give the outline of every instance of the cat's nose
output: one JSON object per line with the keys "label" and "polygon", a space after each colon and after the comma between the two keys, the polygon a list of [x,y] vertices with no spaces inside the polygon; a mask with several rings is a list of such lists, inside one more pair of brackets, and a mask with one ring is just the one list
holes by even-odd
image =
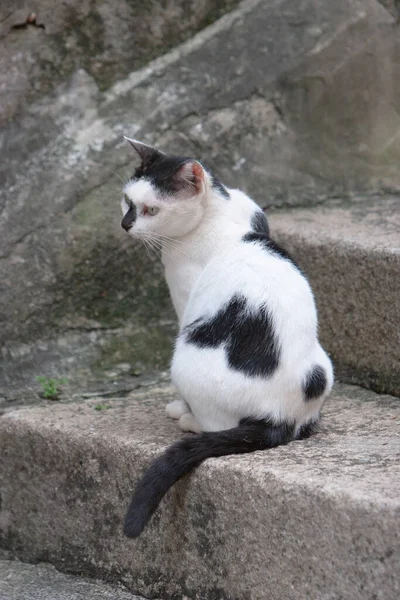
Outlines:
{"label": "cat's nose", "polygon": [[130,220],[128,221],[127,219],[123,218],[121,222],[121,225],[124,230],[128,232],[132,227],[132,221]]}
{"label": "cat's nose", "polygon": [[136,207],[131,201],[127,212],[124,216],[121,222],[121,225],[124,230],[127,231],[132,228],[134,222],[135,222],[137,214]]}

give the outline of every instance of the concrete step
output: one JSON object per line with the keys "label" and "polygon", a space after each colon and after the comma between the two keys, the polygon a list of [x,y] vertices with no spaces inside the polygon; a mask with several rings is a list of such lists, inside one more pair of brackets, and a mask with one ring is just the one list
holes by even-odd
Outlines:
{"label": "concrete step", "polygon": [[272,237],[284,245],[293,255],[309,277],[316,296],[319,315],[321,341],[331,354],[337,372],[348,381],[370,386],[377,391],[400,396],[400,197],[376,197],[367,199],[352,198],[350,202],[336,201],[324,206],[271,213],[270,218]]}
{"label": "concrete step", "polygon": [[11,560],[0,560],[0,600],[125,600],[145,600],[145,598],[130,594],[120,586],[110,585],[99,580],[95,581],[72,575],[66,575],[59,572],[51,565],[45,564],[33,565]]}
{"label": "concrete step", "polygon": [[101,398],[63,403],[42,402],[39,406],[9,410],[0,419],[0,483],[1,495],[0,534],[1,546],[10,550],[13,556],[28,562],[49,561],[58,569],[123,583],[130,591],[151,597],[180,598],[187,597],[205,600],[346,600],[399,599],[400,539],[399,524],[400,502],[400,400],[348,385],[337,385],[323,412],[322,432],[307,440],[265,452],[206,461],[195,473],[181,481],[169,492],[143,535],[135,541],[122,537],[122,521],[134,483],[145,466],[179,435],[176,424],[165,417],[164,406],[174,393],[167,383],[144,388],[122,398]]}

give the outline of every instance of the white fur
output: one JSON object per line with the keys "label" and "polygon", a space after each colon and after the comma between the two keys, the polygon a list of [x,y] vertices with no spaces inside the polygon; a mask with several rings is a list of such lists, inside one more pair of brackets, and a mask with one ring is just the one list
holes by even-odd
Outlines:
{"label": "white fur", "polygon": [[180,417],[178,424],[181,430],[185,432],[202,433],[202,428],[194,416],[192,412],[187,412]]}
{"label": "white fur", "polygon": [[166,405],[166,412],[168,417],[179,420],[182,416],[190,411],[190,410],[186,403],[182,400],[174,400]]}
{"label": "white fur", "polygon": [[[243,243],[242,238],[248,232],[251,218],[258,206],[240,190],[229,190],[230,200],[224,198],[212,187],[206,172],[200,193],[187,199],[159,197],[148,181],[139,180],[129,183],[123,191],[138,207],[138,217],[129,234],[135,237],[157,236],[163,245],[162,259],[171,296],[182,329],[200,317],[212,316],[236,294],[245,296],[248,303],[256,309],[263,305],[268,306],[281,347],[279,366],[271,377],[251,377],[229,367],[223,345],[217,348],[202,348],[186,342],[184,335],[178,336],[171,368],[172,379],[184,401],[179,404],[171,403],[167,409],[169,416],[180,419],[180,427],[187,431],[215,431],[237,426],[241,418],[250,417],[294,421],[297,429],[303,424],[318,416],[321,407],[333,384],[333,372],[330,360],[318,342],[317,333],[317,317],[313,294],[306,279],[294,265],[256,243]],[[308,372],[316,364],[323,366],[328,378],[326,393],[315,401],[305,402],[302,385]],[[144,204],[157,206],[161,209],[156,216],[140,216],[140,207]],[[123,201],[123,213],[129,207]],[[192,413],[185,411],[186,404]]]}

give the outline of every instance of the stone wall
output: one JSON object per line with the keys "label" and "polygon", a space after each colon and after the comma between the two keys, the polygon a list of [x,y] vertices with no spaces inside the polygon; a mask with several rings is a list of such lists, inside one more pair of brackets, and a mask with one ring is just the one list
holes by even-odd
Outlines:
{"label": "stone wall", "polygon": [[0,10],[0,87],[2,99],[0,106],[0,121],[11,118],[26,107],[32,100],[50,92],[78,69],[82,68],[91,75],[100,90],[106,90],[114,83],[157,56],[166,52],[179,43],[185,40],[235,6],[239,0],[169,0],[165,2],[154,0],[71,0],[56,3],[51,0],[2,0]]}
{"label": "stone wall", "polygon": [[398,22],[400,19],[400,1],[398,0],[378,0],[395,18]]}
{"label": "stone wall", "polygon": [[227,185],[241,187],[255,197],[262,206],[314,205],[335,198],[382,194],[400,191],[400,32],[392,15],[375,0],[247,0],[184,44],[137,70],[143,63],[185,37],[232,6],[233,2],[149,2],[66,2],[56,11],[52,2],[36,2],[37,24],[45,23],[45,29],[31,25],[25,28],[9,29],[22,21],[33,7],[30,3],[2,2],[0,77],[3,117],[0,135],[0,152],[7,160],[0,163],[0,321],[3,355],[9,357],[11,347],[61,334],[78,322],[82,330],[122,327],[130,320],[170,318],[170,305],[159,267],[124,237],[119,225],[120,188],[133,169],[131,150],[121,137],[126,132],[169,150],[196,156],[212,166]]}

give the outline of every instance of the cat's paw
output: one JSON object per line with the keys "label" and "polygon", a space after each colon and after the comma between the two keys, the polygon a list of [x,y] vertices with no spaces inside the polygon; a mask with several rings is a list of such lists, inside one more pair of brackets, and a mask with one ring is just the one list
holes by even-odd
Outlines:
{"label": "cat's paw", "polygon": [[192,413],[189,412],[182,415],[179,420],[179,427],[182,431],[187,432],[200,433],[203,431]]}
{"label": "cat's paw", "polygon": [[189,412],[190,410],[186,403],[182,400],[175,400],[166,405],[166,410],[167,416],[173,419],[180,419],[184,414]]}

